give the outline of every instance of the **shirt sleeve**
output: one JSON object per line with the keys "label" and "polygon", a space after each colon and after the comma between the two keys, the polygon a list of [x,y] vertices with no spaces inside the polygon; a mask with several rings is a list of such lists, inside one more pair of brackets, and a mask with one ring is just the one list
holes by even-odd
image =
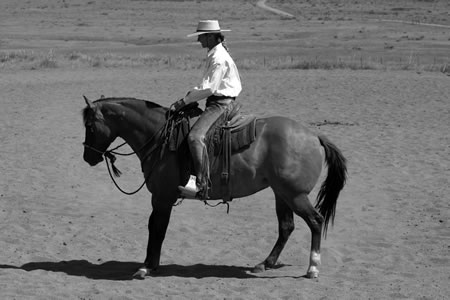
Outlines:
{"label": "shirt sleeve", "polygon": [[226,70],[224,63],[212,63],[210,67],[206,72],[202,80],[201,84],[189,91],[183,101],[187,104],[199,101],[212,95],[216,92],[222,80]]}

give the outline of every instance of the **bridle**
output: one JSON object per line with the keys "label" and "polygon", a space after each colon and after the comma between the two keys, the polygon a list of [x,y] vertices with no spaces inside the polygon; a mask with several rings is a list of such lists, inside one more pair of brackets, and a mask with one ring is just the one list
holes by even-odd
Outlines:
{"label": "bridle", "polygon": [[[146,147],[155,139],[157,135],[161,136],[163,129],[165,129],[166,125],[164,125],[150,138],[137,150],[132,152],[126,153],[117,152],[116,150],[122,147],[127,144],[127,141],[113,148],[108,150],[102,151],[94,147],[83,142],[83,146],[86,148],[104,156],[108,171],[111,179],[118,190],[127,195],[131,195],[135,194],[141,190],[147,182],[151,175],[154,166],[159,160],[154,160],[152,168],[149,169],[150,171],[145,178],[143,183],[135,190],[132,192],[128,192],[124,190],[119,186],[114,177],[118,177],[122,174],[120,170],[114,165],[116,159],[115,155],[122,156],[128,156],[136,154],[140,152]],[[153,156],[155,152],[159,147],[163,146],[165,141],[159,143],[154,143],[154,146],[150,148],[146,156],[142,158],[141,166],[143,166],[146,161]],[[161,156],[163,154],[161,150]]]}

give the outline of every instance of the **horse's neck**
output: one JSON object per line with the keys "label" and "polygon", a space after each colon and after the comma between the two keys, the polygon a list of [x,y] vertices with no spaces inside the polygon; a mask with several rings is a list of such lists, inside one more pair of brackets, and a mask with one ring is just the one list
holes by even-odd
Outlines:
{"label": "horse's neck", "polygon": [[117,130],[119,136],[128,143],[130,147],[136,152],[140,159],[141,159],[145,156],[144,147],[150,148],[158,139],[157,134],[164,124],[164,114],[162,108],[142,109],[138,107],[134,109],[130,107],[122,106],[120,109],[116,108],[115,115]]}

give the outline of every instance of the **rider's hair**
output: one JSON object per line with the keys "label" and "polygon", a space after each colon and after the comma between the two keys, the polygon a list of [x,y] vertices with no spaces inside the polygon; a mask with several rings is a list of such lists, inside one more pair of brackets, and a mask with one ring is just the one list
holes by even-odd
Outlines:
{"label": "rider's hair", "polygon": [[216,33],[215,36],[216,40],[220,41],[225,49],[229,52],[229,49],[227,45],[226,46],[225,37],[222,33]]}

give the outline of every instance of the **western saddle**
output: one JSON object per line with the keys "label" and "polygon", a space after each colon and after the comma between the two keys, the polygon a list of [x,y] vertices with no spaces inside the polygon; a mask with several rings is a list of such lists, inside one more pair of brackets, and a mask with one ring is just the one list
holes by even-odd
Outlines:
{"label": "western saddle", "polygon": [[[232,200],[232,188],[230,179],[231,173],[231,155],[248,147],[256,138],[256,116],[252,115],[245,115],[240,113],[241,106],[233,102],[211,127],[208,131],[205,142],[208,150],[208,158],[207,162],[208,166],[204,166],[208,170],[214,160],[219,159],[221,189],[222,191],[222,198],[225,203]],[[177,152],[182,162],[182,180],[190,173],[191,166],[189,149],[187,145],[186,138],[189,133],[191,125],[202,112],[197,103],[194,103],[187,106],[174,115],[168,114],[167,122],[162,136],[164,137],[163,146],[161,152],[161,157],[166,150]],[[201,196],[201,199],[208,200],[208,190],[211,188],[219,188],[209,186]]]}

